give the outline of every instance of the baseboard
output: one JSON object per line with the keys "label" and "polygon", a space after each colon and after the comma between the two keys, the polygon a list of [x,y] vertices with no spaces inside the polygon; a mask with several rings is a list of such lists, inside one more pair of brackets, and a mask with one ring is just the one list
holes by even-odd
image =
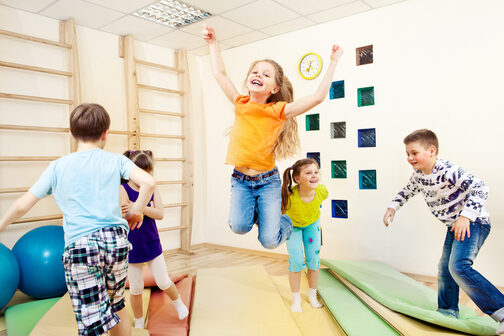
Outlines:
{"label": "baseboard", "polygon": [[221,245],[209,243],[203,243],[204,247],[213,248],[226,251],[229,251],[245,253],[252,255],[262,256],[267,257],[274,258],[282,260],[288,260],[289,257],[288,254],[284,254],[271,252],[267,251],[261,251],[236,247]]}

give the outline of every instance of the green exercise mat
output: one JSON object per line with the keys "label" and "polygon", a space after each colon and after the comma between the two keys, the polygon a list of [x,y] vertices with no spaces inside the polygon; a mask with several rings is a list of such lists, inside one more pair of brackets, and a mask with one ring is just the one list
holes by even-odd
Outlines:
{"label": "green exercise mat", "polygon": [[398,336],[399,334],[348,290],[342,283],[330,274],[329,270],[325,269],[321,269],[319,274],[318,291],[319,294],[335,319],[345,332],[348,335],[362,336],[363,335]]}
{"label": "green exercise mat", "polygon": [[8,307],[5,312],[5,319],[8,336],[28,336],[37,323],[46,313],[60,298],[58,296],[57,298],[45,299],[24,303]]}
{"label": "green exercise mat", "polygon": [[475,335],[494,335],[499,324],[487,316],[480,316],[471,308],[464,306],[460,306],[460,315],[458,319],[446,316],[436,311],[437,307],[437,292],[426,286],[382,263],[374,261],[347,261],[323,259],[322,263],[360,289],[374,299],[390,309],[418,319],[448,328]]}

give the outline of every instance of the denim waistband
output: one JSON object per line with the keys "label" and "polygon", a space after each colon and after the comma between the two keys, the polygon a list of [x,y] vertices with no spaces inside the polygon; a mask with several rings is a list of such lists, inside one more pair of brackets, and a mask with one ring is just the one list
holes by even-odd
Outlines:
{"label": "denim waistband", "polygon": [[236,170],[233,171],[232,176],[233,177],[238,178],[242,180],[249,181],[259,181],[263,179],[267,178],[276,174],[278,174],[278,170],[276,166],[274,169],[264,173],[252,176],[247,175],[240,172]]}

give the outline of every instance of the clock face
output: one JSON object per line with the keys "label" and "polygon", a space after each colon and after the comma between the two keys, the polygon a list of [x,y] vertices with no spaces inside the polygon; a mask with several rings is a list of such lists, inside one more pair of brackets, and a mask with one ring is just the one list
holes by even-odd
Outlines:
{"label": "clock face", "polygon": [[321,70],[322,66],[322,62],[321,57],[314,53],[308,53],[302,57],[299,63],[299,72],[302,77],[306,79],[312,79],[318,76]]}

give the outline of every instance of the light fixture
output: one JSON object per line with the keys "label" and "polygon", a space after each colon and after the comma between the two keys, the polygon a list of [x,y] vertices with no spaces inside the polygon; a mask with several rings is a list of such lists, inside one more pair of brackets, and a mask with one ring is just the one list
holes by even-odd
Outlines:
{"label": "light fixture", "polygon": [[179,28],[202,20],[212,16],[212,14],[203,10],[201,10],[183,2],[175,0],[162,0],[145,8],[143,8],[133,13],[133,15],[152,21],[169,26],[173,28]]}

